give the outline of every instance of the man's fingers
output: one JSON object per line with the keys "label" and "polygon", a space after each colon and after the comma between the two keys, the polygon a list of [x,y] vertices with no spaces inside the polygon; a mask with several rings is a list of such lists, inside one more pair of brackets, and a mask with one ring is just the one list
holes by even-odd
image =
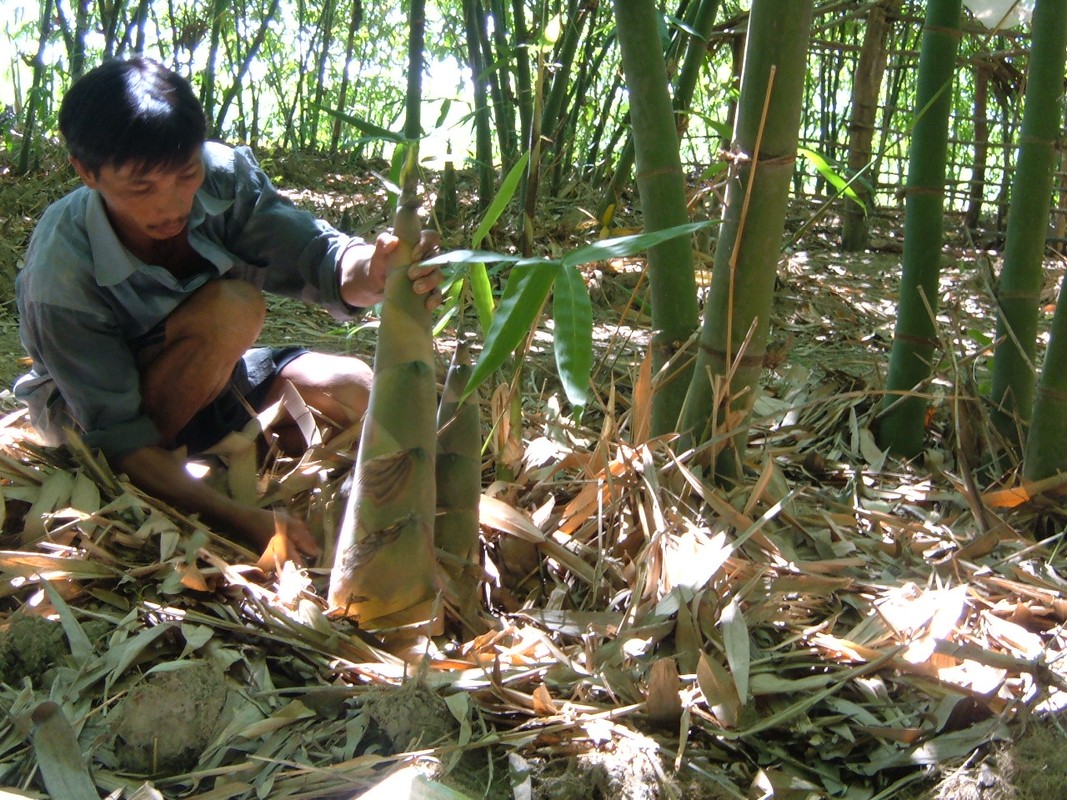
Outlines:
{"label": "man's fingers", "polygon": [[257,563],[257,567],[267,574],[278,572],[287,561],[291,561],[297,566],[303,566],[303,562],[297,549],[285,533],[278,533],[272,537]]}
{"label": "man's fingers", "polygon": [[435,287],[427,296],[426,305],[428,310],[432,311],[442,304],[443,300],[443,296],[441,290]]}

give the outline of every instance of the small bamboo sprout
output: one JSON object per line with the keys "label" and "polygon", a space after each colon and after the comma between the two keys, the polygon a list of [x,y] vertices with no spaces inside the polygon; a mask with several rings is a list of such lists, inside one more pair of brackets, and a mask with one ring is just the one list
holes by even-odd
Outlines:
{"label": "small bamboo sprout", "polygon": [[356,461],[352,491],[343,516],[328,594],[330,613],[356,618],[364,629],[380,629],[429,621],[436,594],[437,580],[433,533],[436,506],[434,472],[436,391],[430,313],[407,276],[412,250],[419,240],[421,226],[418,214],[416,151],[412,145],[401,176],[401,191],[394,220],[394,232],[401,242],[390,256],[374,365],[374,379]]}
{"label": "small bamboo sprout", "polygon": [[479,501],[481,493],[481,437],[479,407],[475,396],[459,403],[472,370],[468,343],[459,343],[447,374],[437,418],[438,432],[438,446],[436,462],[436,477],[438,512],[435,523],[435,544],[437,548],[454,557],[459,565],[476,560],[479,537]]}

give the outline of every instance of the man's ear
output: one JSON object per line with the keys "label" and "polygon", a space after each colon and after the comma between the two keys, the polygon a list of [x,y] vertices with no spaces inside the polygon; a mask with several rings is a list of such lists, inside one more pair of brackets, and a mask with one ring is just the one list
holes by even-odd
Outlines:
{"label": "man's ear", "polygon": [[90,188],[95,188],[97,181],[97,176],[89,170],[74,156],[70,156],[69,160],[81,180]]}

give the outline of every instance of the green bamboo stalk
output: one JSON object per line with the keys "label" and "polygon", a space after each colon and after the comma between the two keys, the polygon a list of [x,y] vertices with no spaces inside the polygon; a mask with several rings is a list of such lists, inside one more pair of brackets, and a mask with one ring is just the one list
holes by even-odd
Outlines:
{"label": "green bamboo stalk", "polygon": [[1023,477],[1033,482],[1067,470],[1067,280],[1061,286],[1059,300],[1053,319],[1049,344],[1045,355],[1044,366],[1037,386],[1030,430],[1025,443],[1023,463]]}
{"label": "green bamboo stalk", "polygon": [[1064,78],[1067,55],[1067,5],[1061,0],[1038,0],[1034,10],[1031,55],[1018,157],[1012,184],[1004,258],[997,294],[1000,311],[997,328],[997,346],[992,377],[993,421],[1008,440],[1021,446],[1020,433],[1031,416],[1036,375],[1034,365],[1045,243],[1057,156],[1057,147],[1062,130]]}
{"label": "green bamboo stalk", "polygon": [[919,64],[915,119],[913,124],[906,195],[903,265],[897,319],[887,379],[887,393],[878,429],[879,444],[902,456],[912,457],[922,451],[927,400],[914,393],[929,379],[937,338],[936,316],[943,230],[943,214],[948,138],[948,122],[952,104],[952,85],[960,36],[961,0],[930,0],[927,6]]}
{"label": "green bamboo stalk", "polygon": [[409,23],[407,89],[405,95],[405,113],[404,134],[407,139],[414,141],[422,137],[421,111],[422,103],[422,81],[425,68],[425,0],[410,0],[409,9]]}
{"label": "green bamboo stalk", "polygon": [[[813,11],[813,1],[782,3],[771,0],[755,0],[750,16],[725,207],[694,372],[681,418],[682,446],[698,446],[708,441],[724,427],[729,433],[716,460],[718,473],[726,478],[738,474],[747,439],[749,419],[766,348],[774,286],[795,159],[803,95],[808,41]],[[711,463],[714,453],[708,450],[707,461]]]}
{"label": "green bamboo stalk", "polygon": [[[630,96],[630,109],[637,168],[637,178],[645,230],[650,233],[689,222],[674,113],[668,89],[666,66],[658,37],[656,2],[652,0],[615,0],[614,5],[624,73]],[[652,301],[652,371],[660,381],[653,399],[652,434],[657,435],[675,430],[691,373],[691,361],[680,355],[699,323],[692,249],[688,238],[677,237],[648,249],[648,270]]]}
{"label": "green bamboo stalk", "polygon": [[18,174],[23,175],[29,173],[32,149],[36,136],[36,123],[39,110],[43,104],[45,95],[43,88],[46,68],[44,60],[44,56],[51,30],[52,12],[53,4],[52,0],[42,0],[38,46],[38,50],[33,63],[33,80],[26,104],[26,116],[23,133],[23,138],[18,160]]}
{"label": "green bamboo stalk", "polygon": [[[672,104],[676,112],[675,123],[680,139],[687,125],[693,95],[702,69],[707,57],[707,38],[710,34],[717,14],[720,0],[702,0],[694,5],[691,19],[687,20],[689,34],[686,40],[685,55],[675,82]],[[634,136],[628,136],[620,154],[607,191],[601,201],[597,218],[603,226],[610,225],[619,199],[630,180],[635,154]]]}
{"label": "green bamboo stalk", "polygon": [[[848,164],[850,173],[854,175],[867,170],[871,162],[879,97],[887,63],[888,13],[899,6],[900,0],[879,0],[869,10],[859,57],[853,77],[851,116],[849,126]],[[842,214],[842,245],[845,250],[853,252],[866,249],[869,237],[868,214],[874,203],[875,195],[867,180],[855,182],[852,187],[864,203],[866,209],[844,197]]]}
{"label": "green bamboo stalk", "polygon": [[477,171],[479,180],[478,199],[478,210],[483,210],[489,206],[495,187],[495,174],[492,149],[492,139],[486,57],[482,50],[480,34],[479,15],[483,14],[479,0],[462,0],[469,63],[471,68],[474,90],[474,116]]}
{"label": "green bamboo stalk", "polygon": [[412,250],[419,240],[421,225],[417,212],[417,146],[411,143],[403,173],[393,230],[401,243],[390,256],[374,365],[375,373],[355,467],[353,487],[344,512],[328,594],[330,612],[356,618],[363,628],[379,628],[427,621],[437,585],[433,533],[436,505],[433,455],[436,449],[436,390],[430,316],[423,297],[416,294],[407,275]]}

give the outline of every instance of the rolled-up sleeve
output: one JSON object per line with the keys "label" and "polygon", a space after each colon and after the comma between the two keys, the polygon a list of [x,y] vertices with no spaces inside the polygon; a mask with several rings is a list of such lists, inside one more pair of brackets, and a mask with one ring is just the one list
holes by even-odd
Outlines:
{"label": "rolled-up sleeve", "polygon": [[310,304],[321,305],[337,319],[351,319],[363,310],[347,305],[341,297],[337,266],[345,248],[361,239],[347,236],[278,193],[247,147],[229,150],[231,162],[212,172],[216,181],[232,180],[232,186],[218,185],[217,189],[222,192],[232,191],[233,203],[228,215],[226,248],[249,266],[248,274],[241,274],[242,266],[238,265],[234,276],[250,280],[266,291],[296,298]]}
{"label": "rolled-up sleeve", "polygon": [[[143,413],[139,373],[131,349],[114,330],[110,320],[78,310],[50,304],[21,303],[21,310],[24,342],[34,364],[47,364],[47,373],[65,403],[65,410],[81,430],[87,445],[100,449],[109,460],[119,458],[143,447],[161,443],[161,433],[153,421]],[[30,402],[31,412],[37,411],[36,425],[53,438],[61,437],[62,432],[54,429],[59,420],[48,419],[50,397],[37,397]],[[48,386],[38,386],[36,390],[47,390]]]}

